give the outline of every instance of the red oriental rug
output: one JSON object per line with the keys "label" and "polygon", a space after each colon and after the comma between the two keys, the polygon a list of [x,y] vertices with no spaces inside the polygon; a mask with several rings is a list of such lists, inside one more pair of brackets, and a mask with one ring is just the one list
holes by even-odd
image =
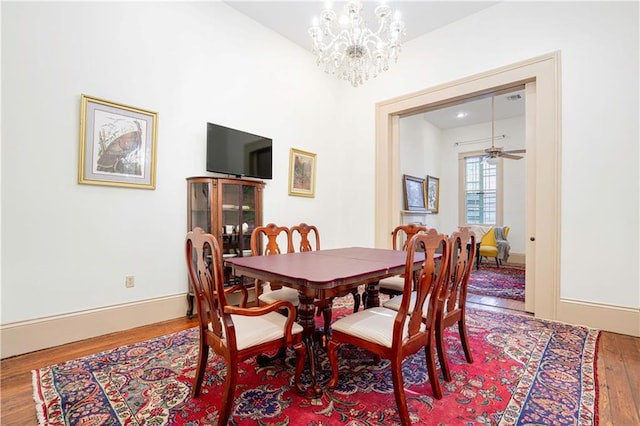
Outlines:
{"label": "red oriental rug", "polygon": [[[468,325],[474,363],[466,363],[457,335],[452,330],[446,334],[448,353],[454,380],[443,385],[444,398],[435,401],[428,380],[423,352],[409,357],[403,367],[404,381],[412,423],[423,425],[528,425],[532,424],[597,425],[596,348],[599,332],[591,329],[535,319],[529,316],[468,310]],[[33,371],[34,397],[40,425],[216,425],[226,367],[219,357],[210,359],[200,398],[192,399],[189,394],[196,367],[198,341],[197,328],[184,331]],[[241,363],[230,425],[396,425],[398,420],[387,360],[375,366],[370,356],[362,350],[346,346],[340,353],[340,382],[335,390],[326,390],[317,400],[297,395],[292,385],[294,354],[290,351],[285,362],[279,361],[270,366],[259,367],[254,359]],[[324,385],[330,377],[330,369],[325,354],[320,353],[319,382]],[[336,316],[348,313],[349,308],[339,308]],[[308,374],[302,378],[306,384],[310,382]]]}
{"label": "red oriental rug", "polygon": [[510,299],[524,302],[525,298],[525,269],[521,266],[505,266],[497,267],[493,266],[481,265],[479,270],[473,269],[468,281],[468,292],[476,295],[487,296]]}

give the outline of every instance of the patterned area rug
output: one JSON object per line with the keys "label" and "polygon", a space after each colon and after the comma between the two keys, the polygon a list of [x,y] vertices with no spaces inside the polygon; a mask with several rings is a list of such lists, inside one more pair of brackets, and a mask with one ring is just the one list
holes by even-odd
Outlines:
{"label": "patterned area rug", "polygon": [[525,271],[524,267],[514,266],[502,266],[498,268],[494,266],[481,265],[479,270],[473,269],[469,279],[468,288],[468,292],[477,295],[503,298],[525,302]]}
{"label": "patterned area rug", "polygon": [[[598,331],[559,323],[542,321],[527,316],[468,310],[468,325],[474,361],[467,365],[457,336],[452,330],[446,336],[453,381],[443,384],[443,398],[435,401],[428,380],[423,352],[409,357],[403,366],[404,382],[413,424],[426,425],[526,425],[533,424],[596,425],[597,396],[595,358]],[[217,357],[210,359],[200,398],[192,399],[189,394],[197,359],[197,328],[185,331],[33,371],[34,397],[40,425],[80,424],[85,425],[216,425],[226,365]],[[375,365],[368,354],[356,348],[344,347],[340,354],[340,380],[337,388],[313,399],[298,395],[292,385],[294,354],[290,351],[286,361],[260,368],[254,359],[242,363],[230,425],[398,425],[388,360]],[[331,375],[326,355],[320,353],[319,382],[325,384]],[[334,316],[348,314],[349,307],[337,308]],[[310,382],[308,375],[302,378],[306,384]]]}

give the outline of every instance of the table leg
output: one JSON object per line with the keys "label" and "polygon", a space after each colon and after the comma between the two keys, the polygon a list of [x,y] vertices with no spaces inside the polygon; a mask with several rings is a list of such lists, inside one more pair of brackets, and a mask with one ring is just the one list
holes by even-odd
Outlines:
{"label": "table leg", "polygon": [[380,307],[379,294],[379,282],[374,282],[372,283],[368,283],[366,287],[366,291],[365,308],[366,309],[373,307]]}
{"label": "table leg", "polygon": [[314,315],[315,311],[314,298],[306,296],[299,292],[298,323],[303,327],[304,341],[306,346],[312,384],[312,390],[315,395],[320,395],[322,391],[316,380],[316,360],[315,341],[314,337],[315,333],[315,324]]}

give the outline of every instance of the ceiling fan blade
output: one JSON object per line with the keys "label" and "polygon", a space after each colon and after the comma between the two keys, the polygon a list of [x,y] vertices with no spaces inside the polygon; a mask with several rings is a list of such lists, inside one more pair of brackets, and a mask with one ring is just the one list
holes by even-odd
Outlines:
{"label": "ceiling fan blade", "polygon": [[526,149],[516,149],[518,150],[514,150],[502,151],[503,154],[509,154],[522,153],[526,153]]}
{"label": "ceiling fan blade", "polygon": [[515,155],[508,154],[503,153],[499,156],[505,158],[518,160],[524,157]]}

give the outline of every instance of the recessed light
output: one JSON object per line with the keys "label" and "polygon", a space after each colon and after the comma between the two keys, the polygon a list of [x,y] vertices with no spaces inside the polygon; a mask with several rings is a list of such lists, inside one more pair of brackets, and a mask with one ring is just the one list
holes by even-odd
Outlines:
{"label": "recessed light", "polygon": [[467,113],[463,112],[460,112],[455,116],[459,119],[461,119],[467,116]]}

